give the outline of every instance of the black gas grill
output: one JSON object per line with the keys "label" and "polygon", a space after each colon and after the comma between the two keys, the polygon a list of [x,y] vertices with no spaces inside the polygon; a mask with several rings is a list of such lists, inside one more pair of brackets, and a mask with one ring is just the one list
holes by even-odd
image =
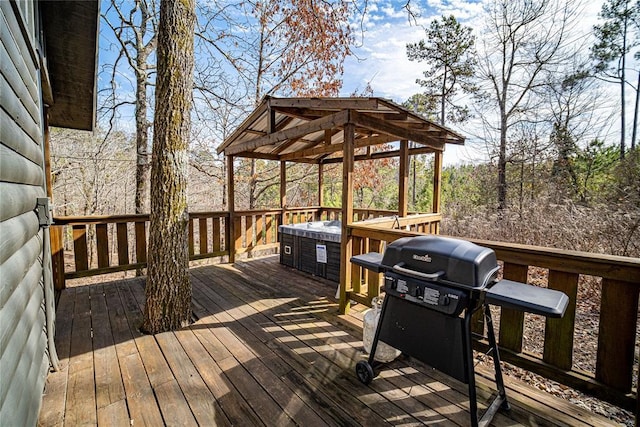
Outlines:
{"label": "black gas grill", "polygon": [[[561,292],[506,280],[496,281],[499,269],[494,251],[467,241],[437,236],[419,236],[396,240],[387,247],[384,254],[370,253],[351,257],[353,263],[374,271],[384,273],[384,289],[386,293],[377,329],[368,361],[360,361],[356,366],[356,373],[361,382],[368,384],[374,379],[374,357],[379,340],[467,384],[469,388],[471,426],[488,425],[499,408],[509,409],[503,382],[489,304],[498,305],[551,317],[562,317],[568,303],[568,297]],[[497,396],[478,421],[473,354],[471,343],[471,317],[479,310],[483,311],[487,329],[487,339],[494,362],[497,390]]]}

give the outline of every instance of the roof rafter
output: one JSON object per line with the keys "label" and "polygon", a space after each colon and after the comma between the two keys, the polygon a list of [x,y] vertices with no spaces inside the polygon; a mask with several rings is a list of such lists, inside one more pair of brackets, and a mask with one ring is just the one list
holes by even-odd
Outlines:
{"label": "roof rafter", "polygon": [[270,145],[287,140],[296,138],[300,138],[311,133],[323,130],[342,126],[349,121],[350,114],[350,110],[344,110],[319,119],[314,120],[298,126],[281,130],[258,138],[243,142],[235,146],[224,149],[226,155],[233,155],[267,145]]}

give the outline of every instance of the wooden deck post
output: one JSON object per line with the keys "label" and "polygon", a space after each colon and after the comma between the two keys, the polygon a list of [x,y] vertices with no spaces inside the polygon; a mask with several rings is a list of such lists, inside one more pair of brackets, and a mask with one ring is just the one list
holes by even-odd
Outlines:
{"label": "wooden deck post", "polygon": [[229,262],[231,263],[235,262],[235,254],[236,254],[234,226],[235,216],[235,199],[234,177],[233,156],[227,156],[227,173],[228,203],[229,219],[226,225],[228,233],[228,241],[224,243],[229,252]]}
{"label": "wooden deck post", "polygon": [[[324,166],[321,162],[318,165],[318,206],[322,209],[324,202],[323,192],[324,192],[323,180],[324,170]],[[322,214],[321,210],[320,212],[320,216]]]}
{"label": "wooden deck post", "polygon": [[402,140],[400,143],[400,158],[398,182],[399,182],[398,210],[398,214],[401,218],[407,216],[408,210],[407,206],[408,204],[408,182],[409,174],[408,140]]}
{"label": "wooden deck post", "polygon": [[284,225],[288,223],[287,219],[286,210],[286,202],[287,204],[286,197],[287,192],[286,189],[286,161],[281,161],[280,164],[280,206],[282,211],[281,218],[282,224]]}
{"label": "wooden deck post", "polygon": [[[50,236],[49,234],[51,252],[53,284],[56,291],[62,290],[66,288],[66,282],[64,274],[64,227],[52,225],[50,228]],[[48,116],[48,107],[43,115],[44,141],[44,160],[45,166],[46,194],[53,204],[50,152],[50,132]]]}
{"label": "wooden deck post", "polygon": [[339,314],[347,314],[349,310],[349,299],[347,291],[351,291],[351,272],[352,268],[350,260],[352,249],[352,239],[349,233],[348,227],[353,221],[353,182],[355,125],[351,123],[347,123],[344,128],[343,157],[343,176],[342,199],[342,223],[340,277],[340,293]]}
{"label": "wooden deck post", "polygon": [[[433,204],[432,213],[441,213],[441,185],[442,173],[443,151],[434,151],[434,166],[433,189]],[[433,233],[435,234],[439,234],[440,228],[440,223],[439,221],[434,224]]]}

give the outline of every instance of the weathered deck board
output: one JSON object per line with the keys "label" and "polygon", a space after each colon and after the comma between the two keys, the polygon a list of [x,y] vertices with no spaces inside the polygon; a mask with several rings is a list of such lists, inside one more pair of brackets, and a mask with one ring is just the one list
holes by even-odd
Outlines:
{"label": "weathered deck board", "polygon": [[[144,302],[144,279],[134,279],[67,289],[60,300],[57,343],[62,369],[48,377],[39,423],[43,426],[89,424],[106,425],[214,425],[269,426],[273,425],[328,426],[418,425],[465,426],[469,424],[466,385],[447,377],[408,357],[402,357],[384,367],[369,386],[362,385],[355,376],[355,363],[365,357],[361,343],[362,319],[361,307],[355,306],[351,316],[337,316],[337,304],[334,298],[335,284],[295,272],[278,264],[275,256],[227,265],[206,266],[192,269],[194,313],[198,320],[187,329],[147,337],[139,332]],[[566,402],[555,399],[514,380],[507,380],[508,393],[513,409],[495,416],[492,426],[541,425],[602,426],[608,422]],[[477,380],[479,405],[483,411],[495,388],[482,370]]]}

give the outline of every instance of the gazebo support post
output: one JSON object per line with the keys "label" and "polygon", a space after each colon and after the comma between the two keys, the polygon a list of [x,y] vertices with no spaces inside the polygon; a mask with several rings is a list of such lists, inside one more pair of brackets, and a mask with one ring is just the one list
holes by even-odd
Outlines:
{"label": "gazebo support post", "polygon": [[[440,213],[441,209],[441,189],[442,169],[443,151],[434,151],[434,167],[433,190],[433,207],[432,209],[433,213]],[[440,223],[436,222],[431,232],[434,234],[439,234],[440,230]]]}
{"label": "gazebo support post", "polygon": [[234,264],[236,252],[235,229],[234,225],[235,221],[235,202],[234,173],[234,168],[233,164],[234,158],[233,156],[227,156],[226,160],[227,162],[227,182],[228,210],[229,214],[228,221],[226,225],[227,234],[225,243],[228,247],[229,253],[229,262]]}
{"label": "gazebo support post", "polygon": [[409,170],[408,141],[403,139],[400,143],[400,151],[399,155],[400,159],[399,170],[399,186],[398,209],[398,213],[399,217],[405,217],[408,213],[408,192]]}
{"label": "gazebo support post", "polygon": [[280,221],[283,225],[288,223],[286,213],[286,196],[287,192],[286,187],[286,161],[280,161],[280,197],[281,217],[281,221]]}
{"label": "gazebo support post", "polygon": [[343,175],[342,198],[342,224],[340,276],[340,295],[339,310],[340,314],[347,314],[349,310],[349,302],[348,291],[351,291],[351,274],[352,268],[350,260],[352,252],[352,237],[350,236],[348,227],[353,221],[353,186],[354,152],[355,125],[351,123],[347,123],[344,127],[343,158]]}
{"label": "gazebo support post", "polygon": [[320,209],[319,212],[319,216],[318,220],[322,219],[323,212],[322,212],[324,201],[323,195],[324,191],[323,182],[323,170],[324,168],[322,163],[318,163],[318,205]]}

